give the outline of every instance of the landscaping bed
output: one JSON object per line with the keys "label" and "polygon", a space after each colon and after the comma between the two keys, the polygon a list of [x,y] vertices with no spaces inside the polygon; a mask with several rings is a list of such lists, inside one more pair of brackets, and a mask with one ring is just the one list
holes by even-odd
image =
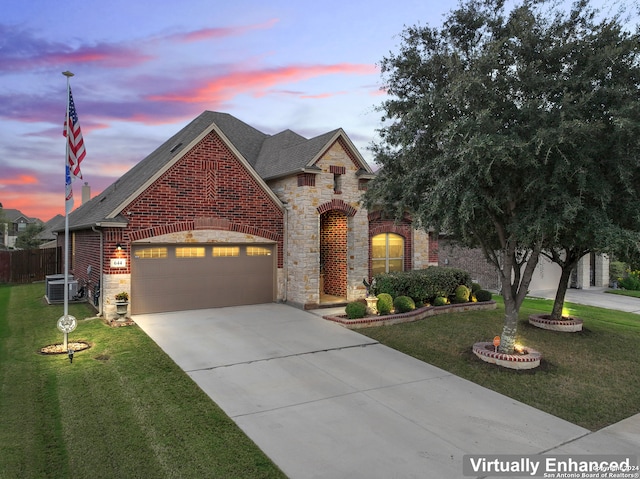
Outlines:
{"label": "landscaping bed", "polygon": [[457,304],[449,304],[441,306],[426,306],[409,312],[403,313],[383,315],[370,315],[363,318],[355,319],[349,319],[346,314],[340,315],[329,315],[323,316],[324,319],[335,322],[349,329],[356,329],[397,324],[418,321],[433,316],[455,312],[492,310],[496,308],[496,302],[492,300],[484,302],[473,302]]}

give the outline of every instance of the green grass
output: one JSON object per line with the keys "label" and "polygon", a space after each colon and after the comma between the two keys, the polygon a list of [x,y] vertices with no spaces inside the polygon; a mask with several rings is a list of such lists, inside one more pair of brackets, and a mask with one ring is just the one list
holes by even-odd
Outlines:
{"label": "green grass", "polygon": [[544,330],[531,326],[527,322],[528,315],[534,313],[550,313],[553,301],[537,299],[526,299],[521,309],[518,335],[520,343],[538,350],[544,355],[540,368],[528,371],[515,371],[488,364],[475,357],[471,351],[472,343],[490,340],[501,333],[504,311],[503,303],[499,303],[496,311],[467,312],[430,317],[418,322],[362,329],[360,332],[389,346],[464,378],[591,430],[596,430],[640,412],[640,362],[637,355],[640,350],[640,315],[567,303],[570,315],[579,317],[584,320],[583,333],[563,333]]}
{"label": "green grass", "polygon": [[634,290],[615,289],[617,290],[606,290],[605,293],[621,295],[638,298],[640,298],[640,291]]}
{"label": "green grass", "polygon": [[62,306],[50,306],[43,302],[44,284],[0,287],[0,478],[58,478],[81,477],[104,478],[280,478],[285,476],[172,360],[136,326],[111,329],[99,319],[84,319],[94,315],[86,305],[71,304],[68,312],[80,320],[77,329],[69,335],[69,341],[85,341],[93,345],[90,349],[76,353],[72,365],[66,355],[41,355],[37,352],[46,345],[62,342],[62,334],[56,328],[57,319],[62,315]]}

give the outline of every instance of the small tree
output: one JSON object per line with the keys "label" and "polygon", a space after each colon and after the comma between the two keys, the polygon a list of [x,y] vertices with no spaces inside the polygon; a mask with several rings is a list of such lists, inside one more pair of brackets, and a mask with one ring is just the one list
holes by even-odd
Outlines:
{"label": "small tree", "polygon": [[[370,185],[363,199],[369,208],[378,207],[393,211],[398,218],[407,209],[423,225],[448,233],[468,247],[481,247],[487,259],[496,266],[501,280],[505,306],[505,316],[500,351],[513,353],[520,307],[526,295],[541,252],[562,246],[557,241],[592,203],[586,200],[588,187],[598,180],[608,183],[604,187],[630,195],[639,188],[630,180],[637,175],[638,133],[639,36],[624,31],[617,18],[598,22],[587,0],[578,0],[567,14],[541,2],[523,0],[507,14],[503,0],[469,1],[450,13],[441,28],[409,27],[403,32],[400,51],[383,59],[381,66],[389,99],[380,107],[385,125],[379,130],[381,140],[373,146],[376,161],[383,167],[379,175]],[[608,218],[611,194],[602,199],[606,205],[598,210]],[[607,136],[612,134],[620,143],[611,151]]]}
{"label": "small tree", "polygon": [[25,230],[19,233],[16,239],[15,247],[23,249],[37,248],[42,242],[42,240],[38,238],[38,234],[42,232],[43,228],[42,224],[38,222],[30,223],[26,226]]}

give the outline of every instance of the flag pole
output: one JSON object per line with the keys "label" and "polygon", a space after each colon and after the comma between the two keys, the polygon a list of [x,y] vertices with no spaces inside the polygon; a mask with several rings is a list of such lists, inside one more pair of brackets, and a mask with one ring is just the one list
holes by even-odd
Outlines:
{"label": "flag pole", "polygon": [[[65,178],[65,225],[64,248],[64,308],[63,317],[66,323],[68,316],[69,288],[69,266],[68,262],[69,250],[69,223],[67,207],[67,197],[66,184],[67,178]],[[69,137],[70,120],[69,116],[70,98],[70,77],[75,75],[69,71],[61,72],[67,78],[66,111],[65,129],[66,133],[65,169],[65,176],[69,174]],[[68,348],[68,333],[65,329],[64,334],[64,342],[63,346],[65,350]]]}

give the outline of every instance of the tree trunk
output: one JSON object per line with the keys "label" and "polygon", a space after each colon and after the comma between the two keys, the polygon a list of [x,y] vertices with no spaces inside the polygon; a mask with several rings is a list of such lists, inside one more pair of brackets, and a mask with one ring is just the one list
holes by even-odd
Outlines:
{"label": "tree trunk", "polygon": [[566,263],[563,265],[559,284],[556,294],[550,319],[555,320],[561,320],[565,297],[567,292],[569,279],[574,266],[576,262],[572,262],[570,265]]}
{"label": "tree trunk", "polygon": [[505,297],[505,316],[499,349],[499,352],[506,354],[513,354],[516,341],[518,315],[518,311],[515,307],[515,301],[511,301],[512,305],[508,306]]}

